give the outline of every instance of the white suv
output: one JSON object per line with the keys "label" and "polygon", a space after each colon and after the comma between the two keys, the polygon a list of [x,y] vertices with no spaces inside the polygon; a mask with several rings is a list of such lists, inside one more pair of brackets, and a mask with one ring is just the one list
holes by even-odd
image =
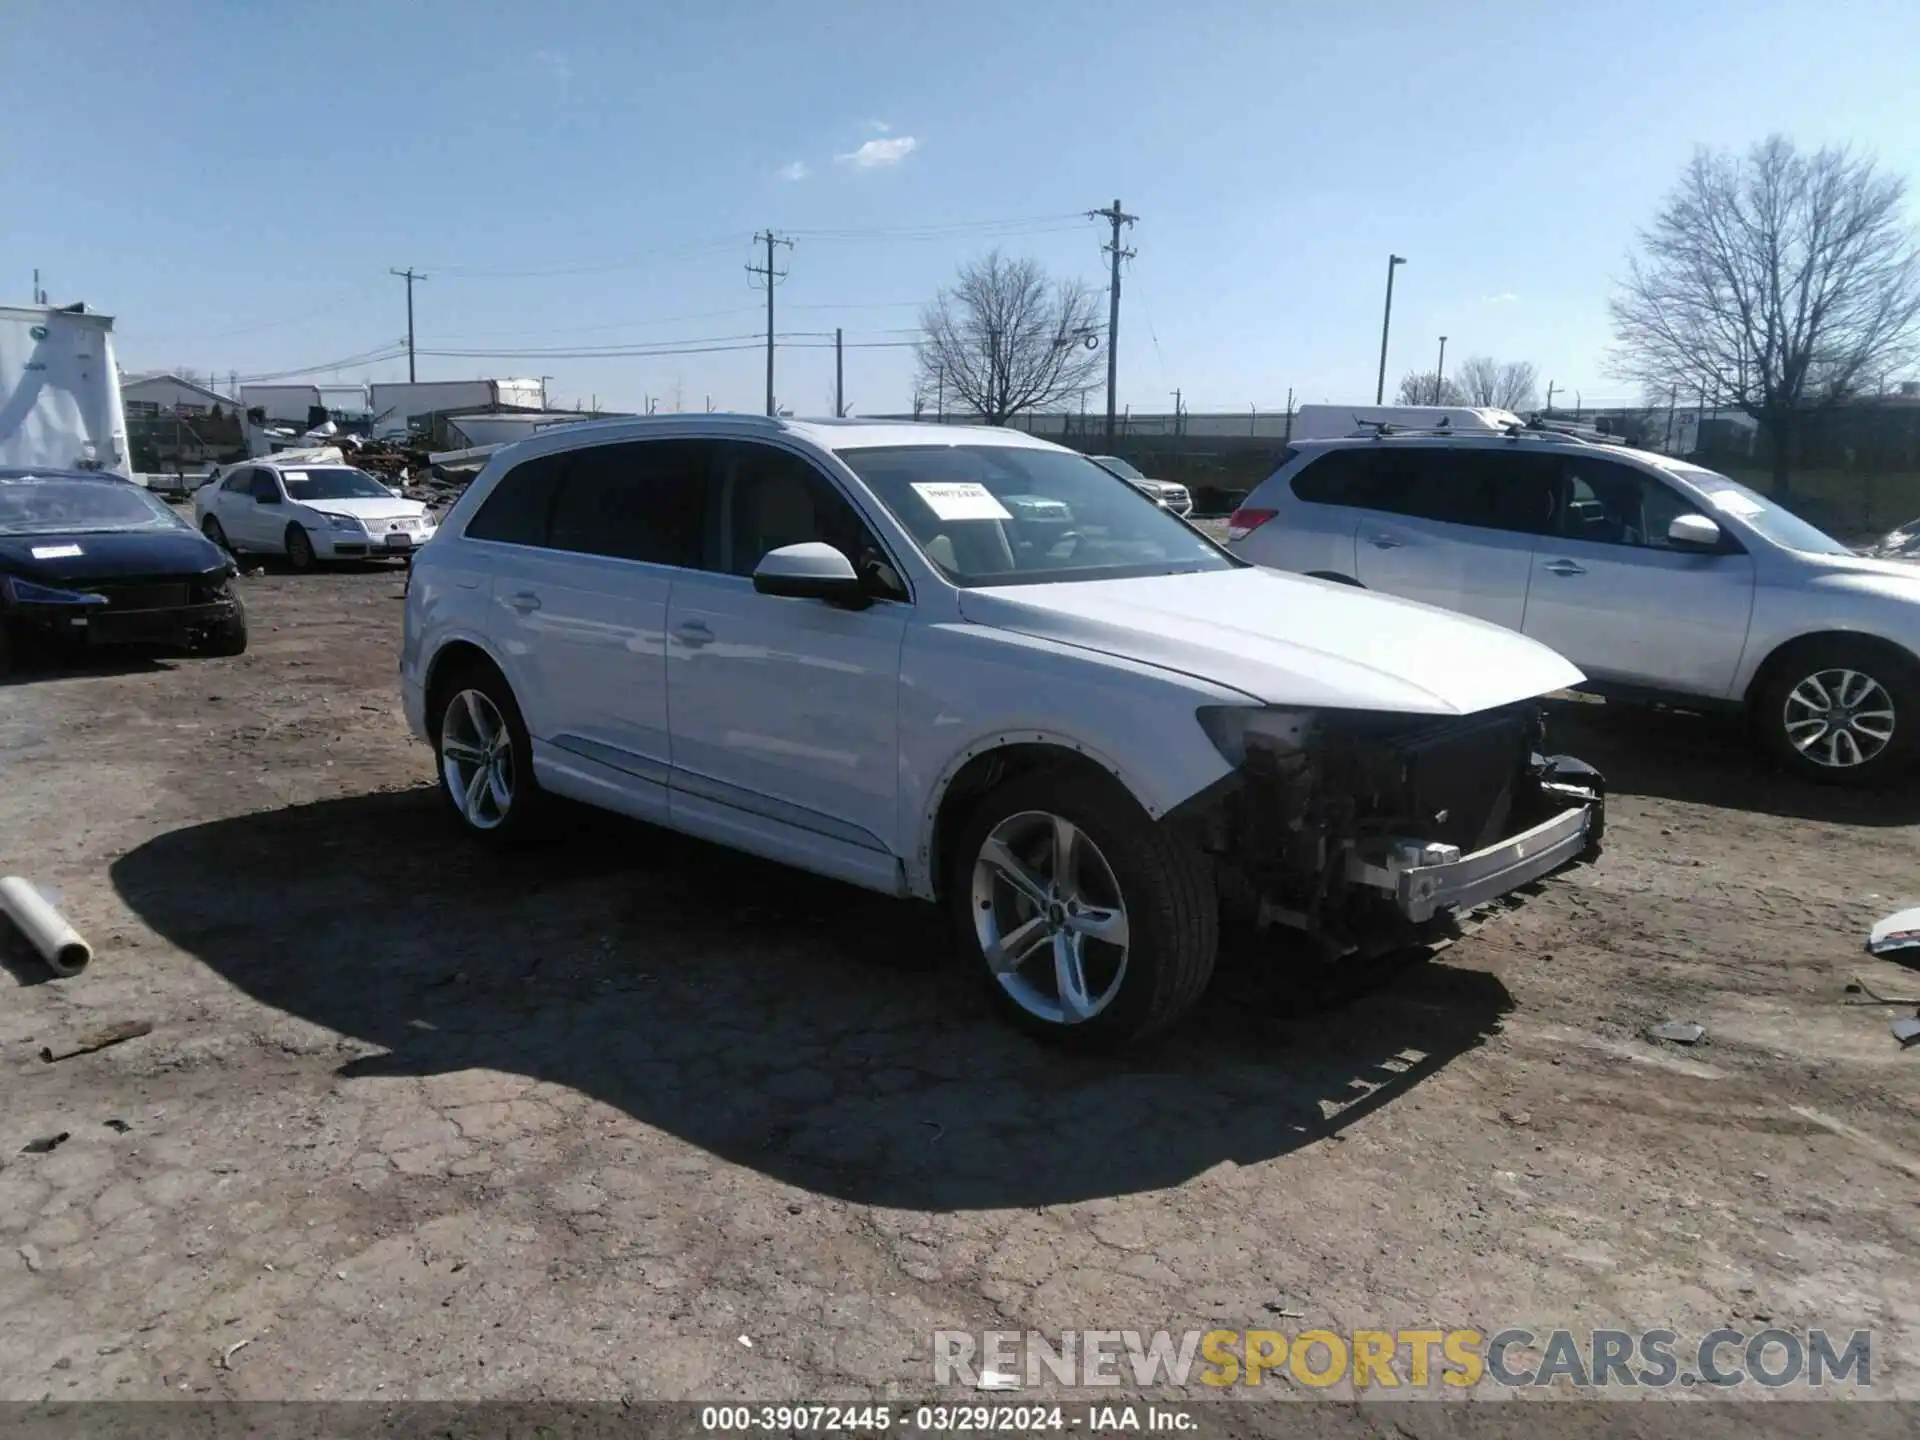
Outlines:
{"label": "white suv", "polygon": [[1516,426],[1509,434],[1479,437],[1395,434],[1297,445],[1278,471],[1248,496],[1230,523],[1228,547],[1247,560],[1434,604],[1516,630],[1561,652],[1603,693],[1667,700],[1693,708],[1744,707],[1762,744],[1803,776],[1842,783],[1880,783],[1911,763],[1920,734],[1920,573],[1909,563],[1863,557],[1775,503],[1723,475],[1663,456]]}
{"label": "white suv", "polygon": [[1009,430],[706,416],[593,422],[551,431],[494,455],[414,562],[399,673],[410,727],[435,747],[442,788],[463,828],[493,842],[523,834],[549,795],[565,795],[888,894],[943,901],[990,991],[1013,1018],[1041,1033],[1120,1041],[1167,1026],[1195,1000],[1211,974],[1221,900],[1303,933],[1331,956],[1417,943],[1468,911],[1594,849],[1603,819],[1598,777],[1574,760],[1543,758],[1536,697],[1581,678],[1552,651],[1489,624],[1244,564],[1081,455]]}

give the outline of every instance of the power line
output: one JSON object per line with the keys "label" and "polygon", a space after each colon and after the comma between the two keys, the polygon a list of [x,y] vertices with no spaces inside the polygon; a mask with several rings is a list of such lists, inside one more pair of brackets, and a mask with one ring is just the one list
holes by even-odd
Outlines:
{"label": "power line", "polygon": [[766,412],[768,416],[776,415],[775,378],[775,311],[774,296],[777,285],[788,273],[775,268],[775,246],[785,245],[790,251],[794,245],[793,239],[780,237],[770,228],[753,236],[756,243],[764,242],[766,249],[766,264],[762,267],[751,264],[745,267],[749,274],[759,276],[766,290]]}
{"label": "power line", "polygon": [[273,372],[265,372],[234,377],[239,383],[253,383],[292,378],[335,371],[353,366],[368,365],[395,359],[407,353],[405,345],[395,340],[383,347],[334,360]]}

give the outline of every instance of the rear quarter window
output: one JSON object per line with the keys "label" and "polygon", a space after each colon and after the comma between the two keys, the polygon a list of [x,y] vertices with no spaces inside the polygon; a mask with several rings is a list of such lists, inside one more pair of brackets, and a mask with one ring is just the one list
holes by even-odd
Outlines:
{"label": "rear quarter window", "polygon": [[1376,507],[1379,499],[1373,452],[1367,450],[1344,448],[1326,451],[1294,473],[1290,483],[1295,498],[1307,503],[1367,508]]}
{"label": "rear quarter window", "polygon": [[558,481],[570,456],[565,452],[525,460],[504,476],[482,503],[464,531],[465,538],[540,547],[547,545],[549,521]]}

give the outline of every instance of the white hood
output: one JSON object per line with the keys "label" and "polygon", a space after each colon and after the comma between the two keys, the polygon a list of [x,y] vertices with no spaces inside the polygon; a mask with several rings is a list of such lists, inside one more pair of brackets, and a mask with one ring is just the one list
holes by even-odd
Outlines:
{"label": "white hood", "polygon": [[1334,582],[1250,568],[1202,574],[971,589],[962,593],[961,610],[967,620],[1138,661],[1212,681],[1271,704],[1429,714],[1469,714],[1579,684],[1584,675],[1555,651],[1500,626]]}
{"label": "white hood", "polygon": [[395,497],[366,497],[362,498],[298,501],[294,502],[319,512],[351,516],[363,520],[383,520],[403,518],[418,518],[425,515],[427,508],[423,502]]}

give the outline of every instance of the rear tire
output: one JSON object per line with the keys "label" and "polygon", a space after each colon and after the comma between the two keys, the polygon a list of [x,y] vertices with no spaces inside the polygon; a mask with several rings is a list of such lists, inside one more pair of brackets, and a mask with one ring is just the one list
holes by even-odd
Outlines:
{"label": "rear tire", "polygon": [[492,666],[471,663],[435,684],[429,710],[440,790],[462,831],[482,843],[497,848],[512,848],[526,841],[536,832],[544,799],[533,773],[530,739],[510,686]]}
{"label": "rear tire", "polygon": [[312,569],[317,561],[312,542],[301,526],[296,523],[288,525],[285,537],[286,558],[290,567],[297,571],[307,571]]}
{"label": "rear tire", "polygon": [[1775,661],[1751,700],[1750,717],[1760,744],[1789,771],[1817,783],[1862,787],[1889,783],[1911,768],[1920,736],[1920,663],[1889,645],[1865,639],[1842,637],[1797,645]]}
{"label": "rear tire", "polygon": [[[1218,945],[1218,901],[1205,858],[1155,823],[1125,791],[1106,777],[1055,771],[1016,777],[988,794],[959,830],[946,877],[945,898],[965,962],[973,966],[999,1011],[1026,1032],[1054,1042],[1105,1049],[1137,1042],[1169,1029],[1193,1007],[1211,978]],[[1058,860],[1064,836],[1066,868]]]}

